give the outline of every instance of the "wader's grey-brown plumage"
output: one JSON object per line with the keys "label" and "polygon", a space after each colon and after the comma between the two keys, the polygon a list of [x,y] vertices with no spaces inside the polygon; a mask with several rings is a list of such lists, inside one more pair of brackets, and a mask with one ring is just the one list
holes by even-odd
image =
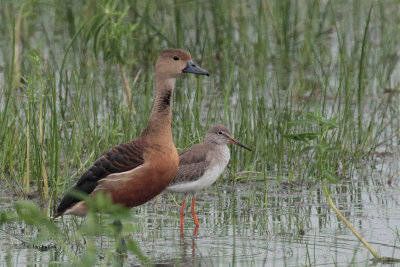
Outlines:
{"label": "wader's grey-brown plumage", "polygon": [[191,211],[197,229],[199,225],[194,209],[195,203],[195,194],[199,191],[212,185],[218,178],[222,174],[228,163],[230,158],[230,153],[227,144],[229,142],[240,146],[251,151],[252,150],[233,138],[228,128],[222,125],[213,125],[208,131],[205,138],[204,143],[197,144],[187,149],[179,155],[179,165],[178,170],[173,180],[166,190],[168,192],[186,194],[182,204],[180,217],[181,231],[183,230],[183,220],[185,203],[187,194],[193,194],[192,201]]}

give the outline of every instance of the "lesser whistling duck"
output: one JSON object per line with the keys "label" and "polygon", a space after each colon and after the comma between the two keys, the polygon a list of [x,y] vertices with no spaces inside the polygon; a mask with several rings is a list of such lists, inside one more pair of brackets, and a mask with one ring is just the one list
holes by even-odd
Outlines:
{"label": "lesser whistling duck", "polygon": [[[140,137],[129,142],[112,147],[98,159],[94,163],[80,178],[72,187],[71,190],[92,195],[102,192],[111,196],[113,203],[117,203],[127,207],[132,207],[140,205],[148,201],[160,193],[169,185],[177,171],[179,157],[173,141],[171,130],[171,102],[176,78],[183,73],[191,73],[199,75],[209,75],[209,73],[193,62],[189,52],[178,49],[171,49],[161,52],[156,64],[156,94],[152,112],[147,124]],[[87,203],[68,193],[61,200],[54,217],[70,214],[78,216],[85,216],[88,211]]]}

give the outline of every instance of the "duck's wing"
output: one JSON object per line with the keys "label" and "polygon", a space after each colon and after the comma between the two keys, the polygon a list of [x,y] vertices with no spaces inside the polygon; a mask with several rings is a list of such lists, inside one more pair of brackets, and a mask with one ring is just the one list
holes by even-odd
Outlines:
{"label": "duck's wing", "polygon": [[206,156],[211,149],[213,145],[205,143],[201,143],[193,146],[189,148],[182,152],[179,156],[179,165],[178,170],[175,176],[173,181],[171,182],[170,186],[185,182],[195,181],[201,177],[207,169],[210,164],[210,158]]}
{"label": "duck's wing", "polygon": [[55,217],[62,215],[66,210],[76,203],[80,201],[80,199],[68,193],[73,191],[89,194],[95,189],[98,184],[98,181],[108,176],[109,175],[129,171],[143,164],[144,160],[143,155],[145,145],[141,137],[130,142],[118,145],[113,147],[106,152],[98,159],[94,163],[80,178],[72,187],[69,192],[64,196],[59,205]]}

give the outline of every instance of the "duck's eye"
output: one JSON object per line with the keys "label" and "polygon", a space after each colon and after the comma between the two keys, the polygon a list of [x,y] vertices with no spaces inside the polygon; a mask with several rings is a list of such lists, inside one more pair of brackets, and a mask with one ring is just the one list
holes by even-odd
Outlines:
{"label": "duck's eye", "polygon": [[175,61],[179,60],[179,57],[178,56],[174,56],[173,58]]}
{"label": "duck's eye", "polygon": [[220,131],[217,133],[220,135],[224,134]]}

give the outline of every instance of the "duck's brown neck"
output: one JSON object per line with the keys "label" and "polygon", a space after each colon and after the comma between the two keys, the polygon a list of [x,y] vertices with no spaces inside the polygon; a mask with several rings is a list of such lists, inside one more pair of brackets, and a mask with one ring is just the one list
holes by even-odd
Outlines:
{"label": "duck's brown neck", "polygon": [[142,134],[142,136],[155,137],[159,139],[164,142],[168,142],[172,141],[171,124],[171,117],[172,99],[175,82],[175,78],[156,78],[156,95],[153,107],[152,112],[147,125]]}

